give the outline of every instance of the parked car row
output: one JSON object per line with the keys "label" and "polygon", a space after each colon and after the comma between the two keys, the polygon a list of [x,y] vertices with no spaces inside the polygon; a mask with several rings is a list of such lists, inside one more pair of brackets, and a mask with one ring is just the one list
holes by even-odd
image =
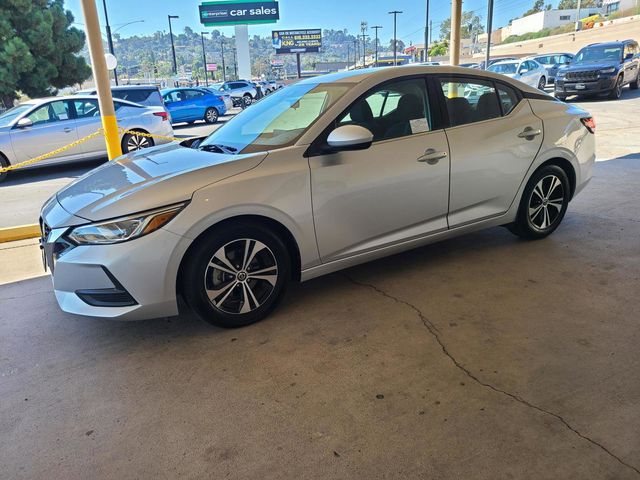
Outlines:
{"label": "parked car row", "polygon": [[636,40],[628,40],[592,44],[584,47],[575,55],[566,52],[540,55],[521,59],[500,59],[490,62],[489,71],[502,74],[543,90],[548,86],[553,86],[556,98],[563,101],[574,95],[595,95],[606,94],[611,100],[620,98],[624,86],[629,85],[630,89],[637,89],[640,81],[640,48]]}

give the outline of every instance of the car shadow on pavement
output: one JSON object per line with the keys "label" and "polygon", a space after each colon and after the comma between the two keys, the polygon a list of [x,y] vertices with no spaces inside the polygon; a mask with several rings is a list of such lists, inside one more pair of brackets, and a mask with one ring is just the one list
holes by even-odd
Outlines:
{"label": "car shadow on pavement", "polygon": [[612,99],[608,98],[605,94],[601,95],[581,96],[571,96],[567,98],[566,103],[573,103],[580,102],[589,103],[607,101],[615,102],[632,100],[640,98],[640,89],[636,90],[633,90],[628,87],[624,87],[622,91],[622,96],[618,99]]}
{"label": "car shadow on pavement", "polygon": [[84,174],[88,171],[99,166],[109,159],[105,156],[104,158],[72,162],[40,167],[31,169],[19,169],[10,172],[5,181],[0,184],[0,188],[33,183],[35,181],[40,182],[65,178],[77,178]]}

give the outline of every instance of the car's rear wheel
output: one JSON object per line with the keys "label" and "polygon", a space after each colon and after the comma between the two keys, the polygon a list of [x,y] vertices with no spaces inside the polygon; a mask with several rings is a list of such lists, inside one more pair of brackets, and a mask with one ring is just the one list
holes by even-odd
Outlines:
{"label": "car's rear wheel", "polygon": [[544,91],[544,90],[546,86],[546,78],[543,76],[542,75],[538,83],[538,89]]}
{"label": "car's rear wheel", "polygon": [[123,136],[122,143],[122,152],[127,153],[154,146],[154,140],[150,137],[128,133]]}
{"label": "car's rear wheel", "polygon": [[638,74],[635,81],[632,82],[628,85],[630,85],[630,89],[635,90],[639,88],[640,74],[639,72]]}
{"label": "car's rear wheel", "polygon": [[570,194],[570,183],[564,170],[556,165],[548,165],[541,168],[532,175],[524,190],[516,220],[509,228],[511,232],[526,239],[539,239],[548,236],[559,226],[566,212],[568,206]]}
{"label": "car's rear wheel", "polygon": [[609,98],[612,99],[618,99],[621,97],[623,80],[622,76],[619,76],[614,87],[609,94]]}
{"label": "car's rear wheel", "polygon": [[245,107],[251,105],[253,99],[249,93],[243,95],[243,102]]}
{"label": "car's rear wheel", "polygon": [[[6,157],[1,153],[0,154],[0,169],[5,168],[9,166],[9,163]],[[10,172],[0,172],[0,182],[4,181],[7,177],[9,173]]]}
{"label": "car's rear wheel", "polygon": [[270,230],[260,225],[237,224],[218,230],[213,230],[198,241],[188,254],[182,277],[182,291],[185,299],[191,308],[204,320],[216,326],[227,328],[242,327],[262,320],[275,308],[284,294],[291,275],[291,264],[290,257],[282,240]]}
{"label": "car's rear wheel", "polygon": [[219,114],[217,109],[213,107],[209,107],[206,111],[204,117],[205,122],[209,124],[213,124],[217,122],[219,117]]}

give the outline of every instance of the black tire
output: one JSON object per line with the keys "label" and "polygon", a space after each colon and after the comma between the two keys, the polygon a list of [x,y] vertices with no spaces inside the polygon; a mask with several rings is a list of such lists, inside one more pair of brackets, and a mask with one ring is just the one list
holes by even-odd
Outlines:
{"label": "black tire", "polygon": [[148,148],[154,146],[153,138],[144,136],[139,136],[127,133],[123,136],[121,145],[123,153],[128,153],[139,150],[144,148]]}
{"label": "black tire", "polygon": [[209,107],[206,111],[204,117],[204,121],[208,124],[213,124],[217,122],[219,117],[219,113],[217,109],[213,107]]}
{"label": "black tire", "polygon": [[622,86],[623,80],[622,76],[619,76],[616,82],[614,87],[609,93],[608,98],[610,99],[614,99],[616,100],[620,98],[622,93]]}
{"label": "black tire", "polygon": [[541,76],[541,77],[538,84],[538,89],[542,91],[544,91],[546,86],[546,78],[545,76]]}
{"label": "black tire", "polygon": [[508,226],[509,230],[516,235],[528,239],[541,239],[551,234],[560,224],[566,212],[571,194],[569,180],[564,170],[556,165],[546,165],[535,172],[529,180],[523,192],[517,216],[516,221]]}
{"label": "black tire", "polygon": [[[1,153],[0,154],[0,168],[5,168],[9,166],[9,162],[5,156]],[[0,175],[0,183],[4,181],[8,177],[9,173],[10,172],[1,172]]]}
{"label": "black tire", "polygon": [[249,93],[247,93],[243,95],[243,105],[246,107],[251,105],[253,100],[253,99]]}
{"label": "black tire", "polygon": [[560,95],[556,94],[555,97],[557,99],[561,101],[565,102],[567,98],[568,97],[564,95]]}
{"label": "black tire", "polygon": [[[201,319],[213,325],[224,328],[236,328],[246,326],[262,320],[272,312],[284,295],[291,276],[291,263],[290,256],[282,240],[269,229],[259,224],[239,223],[229,225],[222,229],[214,229],[199,239],[190,250],[183,269],[181,290],[187,303]],[[251,271],[263,272],[262,278],[252,278]],[[244,265],[247,248],[249,242],[249,265]],[[249,311],[242,312],[248,306]]]}

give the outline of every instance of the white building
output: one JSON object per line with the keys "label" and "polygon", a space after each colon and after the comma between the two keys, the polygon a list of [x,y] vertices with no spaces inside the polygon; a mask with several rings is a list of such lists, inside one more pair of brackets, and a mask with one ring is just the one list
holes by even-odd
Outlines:
{"label": "white building", "polygon": [[[513,20],[510,30],[510,35],[521,35],[526,33],[537,32],[546,28],[554,28],[577,21],[577,9],[567,9],[563,10],[549,10],[540,12],[521,18]],[[584,18],[596,14],[601,13],[601,9],[597,8],[582,8],[580,11],[580,18]],[[616,0],[619,2],[626,2],[626,0]]]}
{"label": "white building", "polygon": [[632,8],[638,6],[638,2],[635,0],[604,0],[602,10],[604,15],[609,15],[619,11],[624,11]]}

